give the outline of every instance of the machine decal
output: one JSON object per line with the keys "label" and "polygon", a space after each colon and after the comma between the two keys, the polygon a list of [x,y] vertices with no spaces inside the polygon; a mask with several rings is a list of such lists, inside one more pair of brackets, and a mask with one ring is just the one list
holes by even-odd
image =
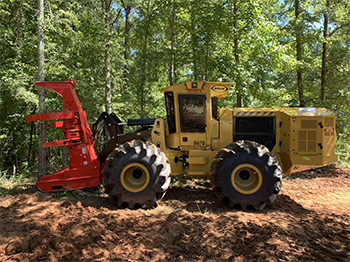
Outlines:
{"label": "machine decal", "polygon": [[216,92],[225,92],[229,89],[225,86],[223,85],[216,85],[211,88],[211,89]]}
{"label": "machine decal", "polygon": [[205,146],[206,145],[205,141],[194,141],[194,146]]}
{"label": "machine decal", "polygon": [[331,136],[335,136],[334,127],[333,130],[330,128],[325,128],[324,131],[324,136],[328,136],[326,137]]}

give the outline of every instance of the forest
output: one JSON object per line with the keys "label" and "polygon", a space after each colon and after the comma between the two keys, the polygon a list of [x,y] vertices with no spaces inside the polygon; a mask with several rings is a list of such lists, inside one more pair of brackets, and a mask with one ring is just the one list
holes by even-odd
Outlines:
{"label": "forest", "polygon": [[[114,112],[124,121],[131,118],[165,117],[164,97],[159,89],[188,80],[222,81],[233,83],[228,97],[219,101],[221,107],[324,107],[336,114],[337,124],[336,150],[340,166],[349,166],[350,158],[350,2],[346,0],[198,0],[82,0],[78,1],[60,0],[45,0],[42,20],[38,19],[38,0],[0,0],[0,177],[18,174],[29,175],[36,173],[38,162],[39,122],[26,123],[25,115],[39,113],[38,100],[38,87],[33,84],[38,78],[38,30],[43,30],[44,81],[76,80],[75,89],[90,124],[94,123],[102,111]],[[66,152],[61,148],[49,148],[48,153],[48,172],[57,171],[67,160]],[[62,99],[50,89],[45,92],[46,112],[62,112]],[[53,129],[48,126],[47,141],[62,138],[61,129]]]}

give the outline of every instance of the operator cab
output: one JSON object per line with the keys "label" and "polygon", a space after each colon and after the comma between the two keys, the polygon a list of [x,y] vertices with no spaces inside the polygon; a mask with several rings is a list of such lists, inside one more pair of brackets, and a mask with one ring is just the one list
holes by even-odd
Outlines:
{"label": "operator cab", "polygon": [[211,147],[212,142],[212,138],[218,137],[219,133],[218,128],[217,99],[226,96],[231,85],[230,83],[223,83],[200,81],[185,81],[185,82],[162,89],[161,91],[165,93],[165,97],[168,127],[167,134],[167,145],[172,148],[189,149],[202,149],[207,147]]}

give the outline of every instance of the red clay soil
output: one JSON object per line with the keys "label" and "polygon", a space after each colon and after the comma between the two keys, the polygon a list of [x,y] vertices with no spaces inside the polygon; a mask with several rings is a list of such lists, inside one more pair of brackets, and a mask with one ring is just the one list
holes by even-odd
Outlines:
{"label": "red clay soil", "polygon": [[0,261],[266,261],[350,261],[350,170],[337,168],[314,172],[309,172],[284,178],[282,191],[278,196],[275,203],[261,211],[246,211],[232,210],[224,203],[220,202],[208,187],[208,182],[204,180],[192,180],[184,186],[170,188],[165,197],[156,208],[145,210],[118,209],[113,202],[105,196],[82,192],[65,196],[39,193],[33,188],[15,195],[7,195],[0,198]]}

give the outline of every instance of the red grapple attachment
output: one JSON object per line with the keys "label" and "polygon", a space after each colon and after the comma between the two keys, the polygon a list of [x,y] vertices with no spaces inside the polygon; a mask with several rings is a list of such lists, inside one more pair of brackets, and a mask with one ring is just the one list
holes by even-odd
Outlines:
{"label": "red grapple attachment", "polygon": [[74,89],[75,81],[72,80],[56,82],[54,81],[46,82],[35,82],[36,85],[50,89],[54,91],[63,98],[64,110],[63,112],[30,115],[26,116],[27,122],[36,121],[54,120],[61,119],[64,121],[51,122],[51,127],[62,127],[62,129],[65,140],[56,140],[52,142],[46,142],[41,145],[44,147],[54,147],[67,146],[69,155],[69,166],[49,175],[40,178],[36,185],[41,192],[53,192],[65,190],[86,188],[96,186],[101,183],[100,163],[97,159],[94,147],[94,138],[87,121],[85,111],[83,111]]}

